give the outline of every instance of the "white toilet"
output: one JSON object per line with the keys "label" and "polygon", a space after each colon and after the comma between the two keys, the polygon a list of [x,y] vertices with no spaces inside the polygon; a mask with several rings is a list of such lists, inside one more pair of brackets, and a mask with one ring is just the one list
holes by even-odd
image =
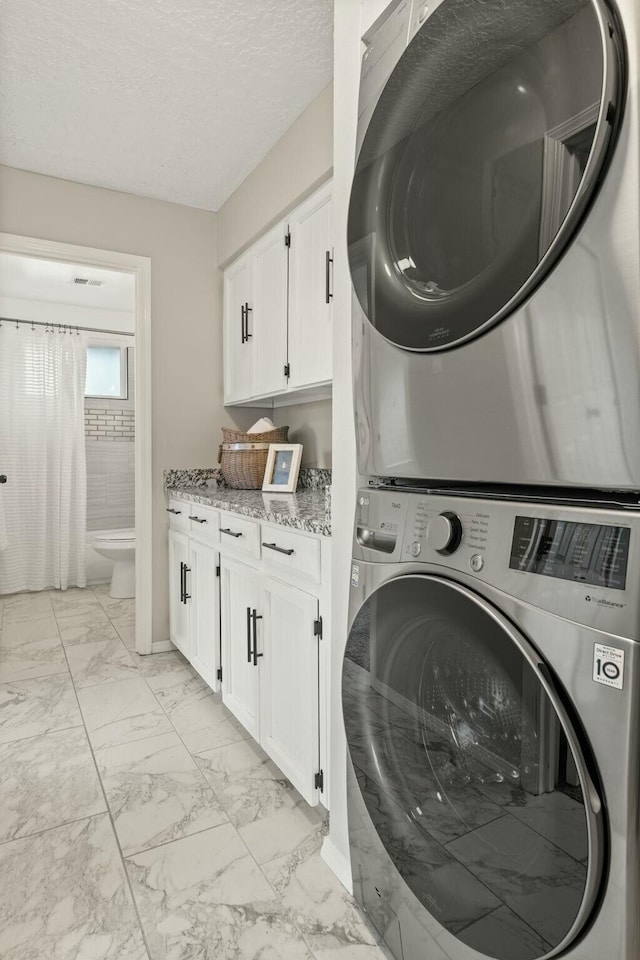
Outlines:
{"label": "white toilet", "polygon": [[135,597],[135,529],[115,529],[98,532],[91,540],[91,545],[98,554],[113,561],[113,571],[109,593],[112,598],[122,599]]}

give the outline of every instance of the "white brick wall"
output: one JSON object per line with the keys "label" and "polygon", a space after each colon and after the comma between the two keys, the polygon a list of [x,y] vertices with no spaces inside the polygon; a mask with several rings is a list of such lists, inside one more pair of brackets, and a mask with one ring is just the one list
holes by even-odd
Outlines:
{"label": "white brick wall", "polygon": [[95,407],[85,407],[85,436],[90,439],[101,441],[128,441],[133,442],[135,438],[135,413],[131,410],[108,409]]}

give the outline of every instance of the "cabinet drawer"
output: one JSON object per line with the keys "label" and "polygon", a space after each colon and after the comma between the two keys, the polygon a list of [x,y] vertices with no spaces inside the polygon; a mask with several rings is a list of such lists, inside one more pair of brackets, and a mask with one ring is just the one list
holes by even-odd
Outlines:
{"label": "cabinet drawer", "polygon": [[174,498],[170,498],[167,510],[167,514],[169,518],[169,529],[178,532],[189,533],[190,529],[190,522],[188,518],[190,505],[183,501]]}
{"label": "cabinet drawer", "polygon": [[221,512],[219,516],[220,549],[235,555],[260,559],[260,528],[259,523],[228,513]]}
{"label": "cabinet drawer", "polygon": [[315,583],[319,582],[321,565],[321,544],[318,538],[301,534],[284,527],[262,526],[260,539],[265,567],[280,571],[286,570],[297,577],[302,577]]}
{"label": "cabinet drawer", "polygon": [[191,536],[196,537],[200,540],[211,543],[218,543],[219,539],[219,511],[211,507],[196,503],[189,503],[184,506],[186,506]]}

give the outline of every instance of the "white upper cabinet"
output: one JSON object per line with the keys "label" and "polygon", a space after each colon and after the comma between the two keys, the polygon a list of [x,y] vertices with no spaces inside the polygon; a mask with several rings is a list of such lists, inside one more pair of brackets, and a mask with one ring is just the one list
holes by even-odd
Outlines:
{"label": "white upper cabinet", "polygon": [[285,369],[287,350],[287,250],[286,241],[287,229],[285,223],[280,223],[252,247],[254,288],[253,309],[249,317],[249,335],[252,339],[255,359],[252,392],[253,396],[273,395],[286,389],[287,383]]}
{"label": "white upper cabinet", "polygon": [[224,391],[225,403],[232,403],[251,395],[253,387],[254,373],[254,341],[251,334],[253,302],[253,258],[250,251],[229,267],[224,274]]}
{"label": "white upper cabinet", "polygon": [[333,249],[331,211],[331,183],[327,183],[292,212],[289,218],[270,230],[224,271],[224,404],[242,403],[257,406],[260,399],[274,398],[275,404],[302,401],[306,390],[309,399],[330,395],[332,334]]}
{"label": "white upper cabinet", "polygon": [[330,182],[314,194],[293,212],[289,220],[291,239],[289,266],[289,337],[290,389],[296,389],[300,387],[329,382],[332,377],[332,308],[333,286],[332,191]]}

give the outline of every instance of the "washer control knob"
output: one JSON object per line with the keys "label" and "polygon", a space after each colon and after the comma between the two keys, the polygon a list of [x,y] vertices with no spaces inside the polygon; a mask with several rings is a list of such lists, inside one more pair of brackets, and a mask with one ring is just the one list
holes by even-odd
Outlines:
{"label": "washer control knob", "polygon": [[446,511],[429,521],[427,532],[427,539],[430,545],[438,552],[442,554],[452,554],[460,544],[462,536],[462,525],[458,516],[454,512]]}
{"label": "washer control knob", "polygon": [[473,554],[469,561],[469,565],[472,571],[479,572],[483,569],[484,565],[484,560],[482,556],[478,554]]}
{"label": "washer control knob", "polygon": [[422,547],[420,541],[413,541],[410,545],[410,553],[413,558],[418,558],[420,555]]}

